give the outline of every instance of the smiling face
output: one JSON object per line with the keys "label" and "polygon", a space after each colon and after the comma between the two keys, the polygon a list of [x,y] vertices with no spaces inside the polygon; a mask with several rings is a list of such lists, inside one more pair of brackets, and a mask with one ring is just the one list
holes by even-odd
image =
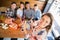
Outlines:
{"label": "smiling face", "polygon": [[38,10],[38,6],[34,6],[34,9],[35,11]]}
{"label": "smiling face", "polygon": [[39,23],[37,24],[41,27],[39,28],[44,28],[49,25],[51,21],[50,19],[51,18],[46,15],[44,15],[41,19]]}
{"label": "smiling face", "polygon": [[11,7],[13,9],[17,8],[16,7],[16,4],[12,4]]}
{"label": "smiling face", "polygon": [[20,8],[23,9],[24,8],[24,4],[20,4]]}
{"label": "smiling face", "polygon": [[30,9],[28,8],[30,8],[30,4],[26,4],[26,8]]}

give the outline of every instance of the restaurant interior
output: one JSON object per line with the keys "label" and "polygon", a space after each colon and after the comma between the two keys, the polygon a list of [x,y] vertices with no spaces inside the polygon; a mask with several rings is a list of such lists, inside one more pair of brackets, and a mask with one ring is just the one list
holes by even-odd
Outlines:
{"label": "restaurant interior", "polygon": [[[60,40],[60,0],[0,0],[0,40]],[[43,25],[44,23],[42,23],[42,22],[45,22],[43,21],[41,22],[41,19],[44,20],[43,17],[44,17],[44,15],[47,16],[47,14],[51,14],[53,16],[52,18],[53,18],[53,23],[51,23],[51,27],[50,30],[48,30],[46,29],[46,30],[43,30],[48,27],[44,27],[47,24],[45,23],[45,25]],[[20,16],[21,14],[20,15],[18,14],[18,15],[16,15],[16,18],[15,17],[13,18],[13,17],[11,17],[9,15],[7,16],[7,14],[6,13],[8,13],[8,11],[7,10],[10,10],[8,9],[9,8],[11,7],[11,5],[16,4],[17,10],[15,13],[17,14],[18,13],[18,9],[20,9],[20,12],[23,13],[23,16],[22,17]],[[31,12],[31,10],[33,10],[33,15],[34,15],[35,12],[34,7],[38,7],[37,9],[39,9],[40,10],[40,14],[38,14],[38,17],[40,16],[42,16],[38,19],[38,18],[36,18],[34,19],[34,16],[31,16],[31,18],[25,18],[26,17],[26,15],[29,15],[29,14],[24,14],[24,10],[27,13]],[[26,11],[27,10],[27,8],[25,9],[26,4],[28,5],[28,4],[30,4],[28,8],[30,7],[31,8],[31,10],[29,9],[30,11]],[[40,28],[40,25],[43,25],[44,28]],[[49,16],[46,19],[45,21],[48,20],[48,18],[51,17]],[[35,29],[37,30],[37,32],[34,32]],[[44,33],[46,30],[49,32]],[[50,22],[52,19],[50,18]],[[25,4],[25,2],[28,2]],[[39,22],[41,23],[39,24]],[[37,33],[39,31],[39,33]],[[24,6],[24,9],[23,6]],[[22,8],[23,8],[23,11]],[[37,29],[38,28],[38,30]],[[36,4],[36,5],[35,4]],[[38,6],[37,5],[38,5]],[[10,12],[11,13],[11,12]],[[13,14],[12,14],[13,15]],[[31,15],[32,15],[32,14]],[[37,14],[36,14],[37,15]],[[39,27],[38,27],[39,26]],[[40,29],[39,29],[40,28]],[[48,28],[49,29],[49,28]],[[43,33],[44,33],[44,34]],[[46,36],[45,36],[46,35]]]}

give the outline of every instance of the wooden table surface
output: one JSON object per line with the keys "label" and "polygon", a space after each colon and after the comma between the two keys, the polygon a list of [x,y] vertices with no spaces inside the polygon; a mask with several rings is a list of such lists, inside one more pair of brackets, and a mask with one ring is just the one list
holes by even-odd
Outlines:
{"label": "wooden table surface", "polygon": [[25,33],[19,29],[11,29],[13,28],[3,29],[1,26],[0,28],[0,38],[5,37],[17,38],[23,38],[25,34]]}
{"label": "wooden table surface", "polygon": [[[16,29],[13,29],[9,27],[8,29],[3,29],[0,25],[0,38],[8,37],[13,38],[24,38],[25,34],[25,32],[23,30],[22,32],[20,28]],[[15,21],[18,23],[19,23],[19,20]],[[30,33],[30,31],[26,31],[29,33]],[[4,18],[4,20],[5,20],[5,19]]]}
{"label": "wooden table surface", "polygon": [[[13,38],[24,38],[25,36],[25,31],[21,31],[23,30],[21,28],[15,29],[14,29],[10,27],[7,29],[3,29],[0,25],[0,38],[8,37]],[[27,33],[31,33],[31,30],[27,30]]]}

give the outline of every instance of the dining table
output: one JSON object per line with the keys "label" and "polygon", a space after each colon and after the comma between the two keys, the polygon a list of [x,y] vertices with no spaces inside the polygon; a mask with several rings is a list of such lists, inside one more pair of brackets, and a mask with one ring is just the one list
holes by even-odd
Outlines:
{"label": "dining table", "polygon": [[[7,29],[3,29],[2,26],[0,26],[0,38],[9,37],[9,38],[24,38],[26,34],[24,31],[24,30],[21,29],[21,27],[18,27],[17,29],[15,29],[8,26],[8,28]],[[3,22],[4,23],[7,17],[4,16],[0,16],[0,23],[2,23]],[[20,22],[20,19],[17,18],[15,20],[14,23],[16,23],[18,25],[18,24],[21,24],[22,22]],[[31,33],[31,30],[27,30],[27,33]],[[3,21],[1,22],[1,21]]]}

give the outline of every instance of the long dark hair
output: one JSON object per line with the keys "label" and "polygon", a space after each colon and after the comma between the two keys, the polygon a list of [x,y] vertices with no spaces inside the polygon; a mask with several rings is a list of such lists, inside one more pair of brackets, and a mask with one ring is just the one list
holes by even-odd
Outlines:
{"label": "long dark hair", "polygon": [[44,13],[46,14],[42,15],[42,17],[46,15],[49,17],[51,21],[50,20],[50,24],[45,27],[47,31],[47,32],[51,29],[53,21],[53,17],[51,13]]}

